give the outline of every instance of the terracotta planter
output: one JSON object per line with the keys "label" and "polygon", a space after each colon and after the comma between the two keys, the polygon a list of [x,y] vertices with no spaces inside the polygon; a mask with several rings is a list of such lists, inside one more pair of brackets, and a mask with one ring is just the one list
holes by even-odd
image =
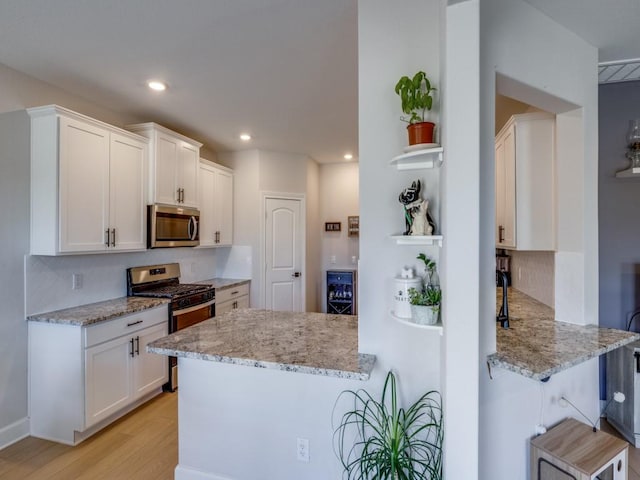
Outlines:
{"label": "terracotta planter", "polygon": [[433,136],[434,132],[435,124],[431,122],[421,122],[408,125],[407,129],[409,137],[409,145],[424,144],[429,143],[433,143]]}

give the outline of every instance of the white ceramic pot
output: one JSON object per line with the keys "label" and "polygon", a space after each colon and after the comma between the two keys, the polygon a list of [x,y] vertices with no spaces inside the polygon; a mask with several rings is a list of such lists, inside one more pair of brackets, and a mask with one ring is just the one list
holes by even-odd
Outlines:
{"label": "white ceramic pot", "polygon": [[422,325],[433,325],[437,323],[439,316],[439,306],[433,306],[411,305],[412,321],[417,324]]}
{"label": "white ceramic pot", "polygon": [[412,316],[409,300],[409,296],[408,292],[411,287],[419,291],[423,289],[422,279],[418,277],[413,278],[396,278],[394,284],[395,288],[394,295],[394,315],[401,318],[410,319]]}

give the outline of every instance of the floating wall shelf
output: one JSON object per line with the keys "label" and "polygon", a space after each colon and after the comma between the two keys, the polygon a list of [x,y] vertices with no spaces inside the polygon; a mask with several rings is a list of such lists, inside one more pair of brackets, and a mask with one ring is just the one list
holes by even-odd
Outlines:
{"label": "floating wall shelf", "polygon": [[399,245],[433,245],[441,247],[443,240],[443,236],[441,235],[422,236],[412,235],[406,235],[398,234],[390,236]]}
{"label": "floating wall shelf", "polygon": [[393,319],[400,323],[408,325],[417,328],[427,330],[437,331],[441,335],[443,335],[443,325],[440,319],[436,324],[432,325],[426,325],[418,324],[414,322],[410,319],[402,318],[395,315],[393,311],[390,314]]}
{"label": "floating wall shelf", "polygon": [[438,167],[442,164],[443,158],[443,147],[435,147],[433,148],[429,148],[411,151],[395,157],[390,161],[390,165],[395,165],[398,170],[412,170]]}
{"label": "floating wall shelf", "polygon": [[630,168],[625,170],[619,171],[616,173],[616,177],[619,178],[640,178],[640,168]]}

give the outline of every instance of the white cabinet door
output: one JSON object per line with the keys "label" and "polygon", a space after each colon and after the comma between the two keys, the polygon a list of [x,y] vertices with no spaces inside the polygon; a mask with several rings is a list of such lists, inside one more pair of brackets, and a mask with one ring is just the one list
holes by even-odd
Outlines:
{"label": "white cabinet door", "polygon": [[200,246],[214,246],[216,239],[216,229],[217,225],[215,213],[215,169],[211,166],[201,163],[200,166],[199,186],[200,210]]}
{"label": "white cabinet door", "polygon": [[186,142],[181,141],[178,148],[177,169],[177,184],[181,191],[181,201],[179,205],[198,208],[198,188],[199,166],[199,148],[196,147]]}
{"label": "white cabinet door", "polygon": [[215,315],[218,316],[233,310],[235,309],[248,308],[249,306],[249,295],[244,295],[232,300],[225,301],[220,303],[216,303]]}
{"label": "white cabinet door", "polygon": [[108,179],[109,159],[109,131],[81,121],[61,116],[59,123],[59,252],[99,251],[106,249],[106,238],[105,232],[108,227],[108,195],[109,183]]}
{"label": "white cabinet door", "polygon": [[134,345],[130,336],[119,338],[85,349],[85,427],[88,427],[106,418],[129,404],[133,399],[133,395],[131,379],[132,363],[134,359]]}
{"label": "white cabinet door", "polygon": [[168,334],[168,326],[166,322],[146,329],[137,333],[134,340],[135,346],[135,353],[133,373],[133,394],[135,399],[143,396],[152,391],[161,387],[168,381],[168,364],[167,357],[163,355],[151,354],[146,351],[147,344]]}
{"label": "white cabinet door", "polygon": [[514,115],[496,137],[495,155],[496,243],[498,248],[511,248],[519,250],[551,251],[555,249],[555,185],[554,174],[555,122],[552,114],[540,113]]}
{"label": "white cabinet door", "polygon": [[146,192],[145,185],[146,179],[147,143],[115,133],[111,133],[110,160],[110,173],[109,177],[110,195],[109,221],[111,248],[118,250],[142,250],[146,248]]}
{"label": "white cabinet door", "polygon": [[496,173],[496,245],[500,247],[505,247],[516,248],[516,198],[515,194],[516,184],[515,132],[515,125],[512,125],[505,130],[496,142],[495,151]]}
{"label": "white cabinet door", "polygon": [[218,236],[217,240],[219,245],[231,245],[233,242],[233,173],[222,170],[216,171],[216,185],[215,189],[216,193],[215,202],[217,206],[218,220]]}
{"label": "white cabinet door", "polygon": [[179,204],[179,198],[178,185],[176,179],[178,153],[180,146],[180,141],[169,135],[158,131],[156,138],[155,153],[155,159],[151,159],[155,167],[150,170],[154,174],[155,190],[155,197],[152,203],[159,203],[175,205]]}
{"label": "white cabinet door", "polygon": [[149,203],[154,203],[197,208],[199,199],[198,195],[199,159],[200,148],[202,144],[154,123],[146,123],[126,126],[129,130],[151,139],[151,154],[149,158]]}
{"label": "white cabinet door", "polygon": [[232,244],[233,214],[233,173],[227,169],[218,168],[208,163],[200,162],[200,190],[199,194],[200,202],[200,246],[228,246]]}

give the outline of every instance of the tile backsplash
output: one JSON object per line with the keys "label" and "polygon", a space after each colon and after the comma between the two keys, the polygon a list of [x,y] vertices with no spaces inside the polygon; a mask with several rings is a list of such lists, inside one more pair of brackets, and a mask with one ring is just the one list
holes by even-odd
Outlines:
{"label": "tile backsplash", "polygon": [[508,251],[511,257],[511,278],[513,287],[554,309],[555,306],[555,252],[521,251]]}
{"label": "tile backsplash", "polygon": [[[181,271],[181,282],[186,283],[220,276],[216,259],[219,255],[224,260],[228,249],[171,248],[150,250],[142,252],[93,255],[76,255],[52,257],[25,255],[25,310],[27,315],[60,309],[119,297],[126,296],[126,269],[135,266],[174,262],[180,263]],[[74,274],[80,274],[81,288],[72,290],[72,278]],[[243,251],[245,262],[251,261],[246,259],[247,253]],[[238,273],[244,273],[244,269],[239,269]],[[250,278],[249,274],[239,278]]]}

